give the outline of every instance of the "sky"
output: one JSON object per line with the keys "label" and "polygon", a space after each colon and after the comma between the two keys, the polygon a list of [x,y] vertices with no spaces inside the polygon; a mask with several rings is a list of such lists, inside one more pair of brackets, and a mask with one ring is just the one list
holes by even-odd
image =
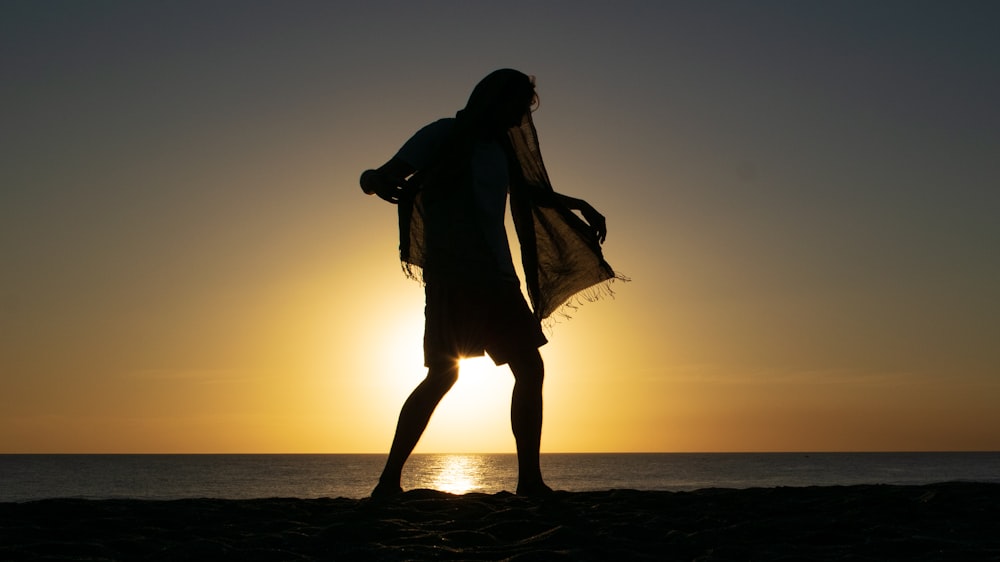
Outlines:
{"label": "sky", "polygon": [[[460,110],[476,82],[495,68],[512,67],[535,76],[542,105],[533,116],[554,189],[587,200],[608,218],[607,260],[632,282],[615,284],[615,298],[587,304],[552,329],[542,352],[546,365],[543,452],[888,451],[1000,450],[1000,69],[999,4],[986,1],[534,2],[83,2],[55,1],[0,3],[0,453],[385,453],[404,397],[422,379],[423,288],[401,275],[394,207],[358,189],[360,171],[383,164],[419,127]],[[509,370],[480,359],[464,362],[462,376],[433,418],[417,452],[510,452]]]}

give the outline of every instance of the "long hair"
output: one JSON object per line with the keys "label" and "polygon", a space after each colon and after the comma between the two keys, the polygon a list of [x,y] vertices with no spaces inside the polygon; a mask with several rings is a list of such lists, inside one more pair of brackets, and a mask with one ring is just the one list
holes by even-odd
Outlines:
{"label": "long hair", "polygon": [[474,88],[464,109],[456,115],[459,127],[467,134],[480,134],[487,131],[501,133],[512,127],[520,126],[524,114],[537,103],[538,98],[535,89],[534,78],[516,70],[507,68],[494,71],[481,80]]}

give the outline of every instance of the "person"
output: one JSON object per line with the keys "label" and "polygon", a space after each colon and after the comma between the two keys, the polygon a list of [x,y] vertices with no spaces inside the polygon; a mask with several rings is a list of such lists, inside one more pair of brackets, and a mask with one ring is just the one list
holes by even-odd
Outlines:
{"label": "person", "polygon": [[[424,282],[426,300],[424,342],[426,376],[404,402],[386,463],[372,497],[384,497],[401,493],[401,474],[406,461],[419,440],[439,402],[458,380],[460,358],[487,355],[498,365],[508,365],[515,379],[511,402],[511,424],[518,458],[517,494],[533,496],[551,493],[541,474],[539,460],[542,423],[544,364],[538,348],[547,342],[540,323],[577,294],[598,291],[600,286],[619,277],[604,260],[600,248],[606,237],[606,219],[585,201],[553,192],[541,159],[531,114],[538,101],[533,78],[510,68],[489,73],[473,90],[465,107],[453,118],[440,119],[418,130],[385,165],[361,173],[361,190],[398,206],[401,260],[407,274]],[[504,224],[508,192],[532,309],[521,292]]]}

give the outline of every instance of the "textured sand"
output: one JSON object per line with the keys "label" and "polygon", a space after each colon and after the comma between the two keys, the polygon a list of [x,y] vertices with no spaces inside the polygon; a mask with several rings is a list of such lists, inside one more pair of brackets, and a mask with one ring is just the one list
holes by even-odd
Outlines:
{"label": "textured sand", "polygon": [[614,560],[1000,560],[1000,484],[951,483],[922,486],[864,486],[752,489],[746,490],[710,489],[688,492],[647,492],[623,490],[572,493],[559,492],[545,499],[525,499],[506,493],[456,496],[429,490],[412,490],[390,501],[342,499],[183,500],[165,501],[61,499],[0,504],[0,560],[472,560]]}

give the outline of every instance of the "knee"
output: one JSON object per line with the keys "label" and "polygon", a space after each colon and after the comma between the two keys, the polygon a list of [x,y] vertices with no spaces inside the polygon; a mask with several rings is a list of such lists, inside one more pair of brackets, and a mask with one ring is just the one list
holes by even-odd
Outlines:
{"label": "knee", "polygon": [[457,380],[459,372],[457,361],[442,361],[433,363],[429,365],[427,375],[424,381],[424,384],[443,391],[447,391],[454,385]]}
{"label": "knee", "polygon": [[544,378],[544,364],[539,352],[535,349],[516,358],[510,361],[510,367],[516,382],[520,383],[541,385]]}

